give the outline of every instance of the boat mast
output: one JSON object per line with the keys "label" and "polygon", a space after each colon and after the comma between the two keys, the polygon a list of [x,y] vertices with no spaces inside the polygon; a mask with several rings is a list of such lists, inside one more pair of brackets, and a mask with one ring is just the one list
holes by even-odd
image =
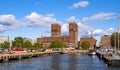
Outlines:
{"label": "boat mast", "polygon": [[120,20],[120,16],[118,14],[118,51],[119,49],[119,32]]}
{"label": "boat mast", "polygon": [[114,49],[116,52],[116,32],[114,35]]}

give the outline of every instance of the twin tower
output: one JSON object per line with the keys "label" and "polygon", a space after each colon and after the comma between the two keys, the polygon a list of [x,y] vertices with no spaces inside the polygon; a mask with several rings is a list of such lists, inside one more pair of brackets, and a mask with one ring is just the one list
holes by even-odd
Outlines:
{"label": "twin tower", "polygon": [[67,36],[61,36],[61,25],[57,23],[55,23],[51,24],[51,37],[47,37],[37,38],[37,42],[39,42],[43,44],[43,47],[48,47],[51,43],[52,42],[56,40],[58,40],[64,42],[65,42],[68,47],[77,47],[78,43],[78,25],[74,22],[70,22],[69,25],[69,35]]}

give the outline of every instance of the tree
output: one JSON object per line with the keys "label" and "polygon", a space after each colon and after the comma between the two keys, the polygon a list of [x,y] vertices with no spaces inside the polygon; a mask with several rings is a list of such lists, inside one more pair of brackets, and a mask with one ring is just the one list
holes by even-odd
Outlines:
{"label": "tree", "polygon": [[23,44],[23,48],[32,49],[32,43],[28,40],[26,40]]}
{"label": "tree", "polygon": [[66,44],[57,40],[55,41],[54,41],[50,44],[50,48],[65,48],[66,46]]}
{"label": "tree", "polygon": [[14,41],[12,42],[13,44],[13,46],[18,47],[22,47],[23,43],[23,38],[21,37],[15,37]]}
{"label": "tree", "polygon": [[[111,35],[111,45],[112,47],[115,47],[115,45],[116,45],[116,48],[118,48],[118,32],[112,33],[112,35]],[[120,34],[119,34],[119,41],[120,41]],[[120,42],[119,43],[120,44]],[[116,41],[116,42],[115,42]],[[115,44],[116,43],[116,44]]]}
{"label": "tree", "polygon": [[85,41],[81,43],[81,47],[84,49],[89,49],[90,47],[90,43],[86,41]]}
{"label": "tree", "polygon": [[42,44],[38,43],[34,43],[33,49],[38,49],[42,48]]}
{"label": "tree", "polygon": [[80,49],[80,40],[78,43],[78,48],[76,49]]}
{"label": "tree", "polygon": [[62,48],[66,48],[67,46],[65,42],[62,42]]}
{"label": "tree", "polygon": [[10,47],[10,43],[6,41],[5,42],[0,44],[2,48],[5,48],[6,49]]}

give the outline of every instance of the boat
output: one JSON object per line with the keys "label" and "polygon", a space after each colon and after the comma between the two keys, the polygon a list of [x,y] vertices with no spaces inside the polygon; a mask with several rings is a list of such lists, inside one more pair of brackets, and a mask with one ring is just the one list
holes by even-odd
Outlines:
{"label": "boat", "polygon": [[96,51],[94,50],[89,50],[88,55],[91,56],[96,55]]}

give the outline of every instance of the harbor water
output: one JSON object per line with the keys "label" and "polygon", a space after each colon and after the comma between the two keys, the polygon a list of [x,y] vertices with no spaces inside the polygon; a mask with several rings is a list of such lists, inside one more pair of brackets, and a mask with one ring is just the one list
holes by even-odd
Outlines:
{"label": "harbor water", "polygon": [[0,70],[120,70],[120,67],[111,66],[107,66],[104,62],[105,61],[101,60],[96,56],[89,56],[86,54],[60,54],[58,55],[42,56],[38,57],[30,58],[19,60],[14,60],[6,62],[0,63]]}

